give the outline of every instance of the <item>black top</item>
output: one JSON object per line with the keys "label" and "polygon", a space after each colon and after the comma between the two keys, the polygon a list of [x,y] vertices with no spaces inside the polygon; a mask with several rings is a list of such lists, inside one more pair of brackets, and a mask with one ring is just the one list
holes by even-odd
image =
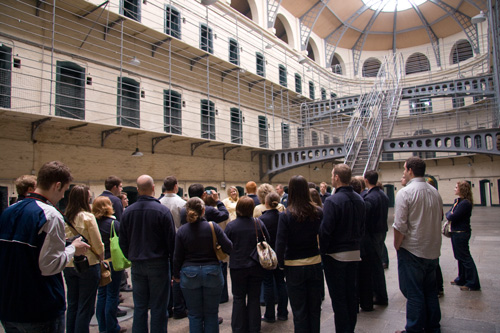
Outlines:
{"label": "black top", "polygon": [[255,194],[247,194],[247,196],[253,199],[256,207],[258,205],[261,203],[257,195]]}
{"label": "black top", "polygon": [[[205,216],[204,216],[207,221],[212,221],[218,223],[220,223],[225,221],[230,218],[229,217],[229,213],[227,209],[223,203],[219,200],[216,204],[217,207],[207,206],[205,206]],[[185,224],[187,223],[186,216],[186,209],[182,208],[180,212],[181,221],[181,225]]]}
{"label": "black top", "polygon": [[466,199],[458,198],[454,201],[454,204],[450,210],[446,213],[446,217],[451,223],[451,232],[462,231],[466,231],[470,232],[471,230],[470,219],[472,211],[472,206],[471,202]]}
{"label": "black top", "polygon": [[159,200],[151,196],[142,195],[137,198],[137,201],[128,207],[124,213],[121,223],[119,243],[125,257],[132,261],[140,261],[156,259],[167,259],[173,257],[175,237],[175,225],[170,210],[159,202]]}
{"label": "black top", "polygon": [[114,215],[118,221],[122,221],[123,207],[122,202],[120,198],[116,196],[111,192],[107,190],[106,190],[99,196],[105,196],[109,198],[112,204],[114,211]]}
{"label": "black top", "polygon": [[335,193],[326,199],[323,209],[324,215],[320,230],[320,244],[321,252],[327,254],[351,251],[360,250],[360,240],[364,233],[364,228],[366,213],[364,200],[358,193],[354,192],[352,186],[344,186],[336,189]]}
{"label": "black top", "polygon": [[366,192],[363,197],[365,201],[370,203],[366,218],[366,227],[365,231],[370,234],[377,233],[388,232],[388,227],[387,222],[388,216],[389,200],[386,194],[378,187],[374,187]]}
{"label": "black top", "polygon": [[331,193],[327,192],[325,192],[324,196],[320,191],[319,195],[320,193],[320,198],[323,204],[324,204],[325,200],[330,196],[331,196]]}
{"label": "black top", "polygon": [[105,250],[104,254],[104,258],[107,259],[111,258],[110,247],[110,243],[111,225],[114,220],[114,228],[116,236],[119,236],[120,222],[117,220],[113,218],[109,217],[103,217],[99,219],[98,218],[97,222],[103,243],[104,243]]}
{"label": "black top", "polygon": [[[249,268],[260,264],[255,260],[259,258],[255,257],[257,241],[255,227],[256,226],[254,220],[258,221],[262,229],[267,240],[271,239],[265,225],[260,220],[249,217],[238,217],[228,224],[225,229],[225,233],[232,242],[233,244],[233,251],[230,257],[229,267],[233,269]],[[262,233],[259,227],[257,226],[258,229],[259,241],[263,241]]]}
{"label": "black top", "polygon": [[[211,228],[208,222],[204,220],[182,225],[178,230],[176,236],[173,266],[173,274],[174,278],[180,278],[180,271],[182,267],[191,266],[218,265],[219,263],[213,248],[213,240]],[[227,254],[231,254],[233,246],[232,243],[219,226],[213,222],[214,229],[218,242],[222,249]]]}
{"label": "black top", "polygon": [[316,218],[309,218],[302,222],[298,222],[290,212],[284,212],[279,215],[279,222],[276,241],[276,250],[279,266],[283,268],[285,259],[290,260],[302,259],[312,257],[320,254],[318,247],[318,240],[317,240],[319,229],[323,216],[323,212],[321,208],[317,207],[318,213]]}
{"label": "black top", "polygon": [[279,216],[279,211],[276,209],[271,209],[263,212],[259,219],[263,222],[267,229],[269,233],[270,237],[268,240],[269,246],[270,244],[273,249],[275,249],[276,237],[278,228]]}

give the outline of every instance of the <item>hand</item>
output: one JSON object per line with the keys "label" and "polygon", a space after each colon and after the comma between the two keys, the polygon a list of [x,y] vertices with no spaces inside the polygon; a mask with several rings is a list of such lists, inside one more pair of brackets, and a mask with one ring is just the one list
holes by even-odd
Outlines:
{"label": "hand", "polygon": [[89,248],[91,247],[86,243],[82,241],[82,237],[79,237],[72,242],[72,244],[75,248],[75,256],[84,255],[87,251],[88,247]]}
{"label": "hand", "polygon": [[180,283],[180,279],[178,278],[173,278],[174,281],[178,283]]}
{"label": "hand", "polygon": [[215,193],[211,194],[212,198],[216,201],[219,201],[219,197],[218,193],[214,191],[214,192]]}

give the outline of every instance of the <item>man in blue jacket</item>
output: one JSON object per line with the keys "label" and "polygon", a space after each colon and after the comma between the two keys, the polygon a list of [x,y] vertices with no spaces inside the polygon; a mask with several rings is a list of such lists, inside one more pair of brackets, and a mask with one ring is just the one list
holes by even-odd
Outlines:
{"label": "man in blue jacket", "polygon": [[323,209],[323,220],[319,230],[320,247],[327,285],[331,296],[334,313],[336,332],[354,332],[357,319],[358,303],[356,296],[356,279],[357,265],[360,260],[360,241],[364,232],[365,212],[365,201],[349,185],[352,173],[350,167],[345,164],[337,164],[332,171],[332,184],[336,189],[335,193],[326,199]]}
{"label": "man in blue jacket", "polygon": [[169,266],[173,257],[175,237],[175,225],[170,210],[154,197],[154,181],[149,175],[142,175],[137,180],[138,197],[136,202],[128,207],[124,213],[121,222],[119,243],[124,255],[132,262],[131,271],[133,287],[134,312],[132,332],[148,332],[148,307],[151,308],[150,330],[154,333],[167,332],[167,324],[168,320],[167,309],[170,287],[171,276]]}
{"label": "man in blue jacket", "polygon": [[83,255],[90,246],[83,242],[80,237],[74,240],[70,245],[66,245],[64,217],[54,206],[62,199],[73,178],[68,167],[61,162],[53,161],[44,164],[39,171],[36,189],[23,200],[7,208],[0,217],[0,320],[6,332],[64,332],[65,326],[64,314],[66,309],[63,278],[61,272],[75,255]]}

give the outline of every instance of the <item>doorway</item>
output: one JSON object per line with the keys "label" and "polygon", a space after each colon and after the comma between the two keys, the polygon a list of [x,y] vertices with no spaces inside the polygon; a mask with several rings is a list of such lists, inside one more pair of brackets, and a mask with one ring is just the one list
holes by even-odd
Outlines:
{"label": "doorway", "polygon": [[389,199],[389,207],[394,207],[395,203],[395,189],[394,185],[390,184],[386,184],[388,185],[383,185],[384,191],[388,197]]}
{"label": "doorway", "polygon": [[487,206],[487,207],[491,206],[491,184],[489,180],[485,179],[481,180],[480,179],[479,185],[480,183],[480,194],[481,206]]}

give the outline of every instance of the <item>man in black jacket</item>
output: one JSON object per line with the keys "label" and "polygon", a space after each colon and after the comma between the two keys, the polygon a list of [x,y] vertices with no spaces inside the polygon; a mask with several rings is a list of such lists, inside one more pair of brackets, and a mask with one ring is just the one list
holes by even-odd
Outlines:
{"label": "man in black jacket", "polygon": [[332,304],[335,316],[335,326],[337,332],[354,332],[357,319],[358,303],[356,296],[356,279],[357,265],[360,260],[360,241],[364,231],[365,211],[365,201],[349,185],[352,173],[350,168],[345,164],[337,164],[332,171],[332,184],[336,189],[335,193],[326,199],[323,210],[323,220],[319,230],[320,247],[327,284],[332,300]]}
{"label": "man in black jacket", "polygon": [[151,318],[150,322],[151,332],[167,332],[167,307],[170,289],[171,274],[169,265],[172,261],[175,243],[175,225],[170,210],[159,202],[154,196],[154,181],[149,175],[142,175],[137,180],[138,197],[136,202],[128,207],[123,216],[120,228],[120,236],[119,243],[124,255],[133,263],[131,268],[133,288],[134,314],[132,332],[148,332],[147,324],[148,320],[148,307],[151,307]]}

